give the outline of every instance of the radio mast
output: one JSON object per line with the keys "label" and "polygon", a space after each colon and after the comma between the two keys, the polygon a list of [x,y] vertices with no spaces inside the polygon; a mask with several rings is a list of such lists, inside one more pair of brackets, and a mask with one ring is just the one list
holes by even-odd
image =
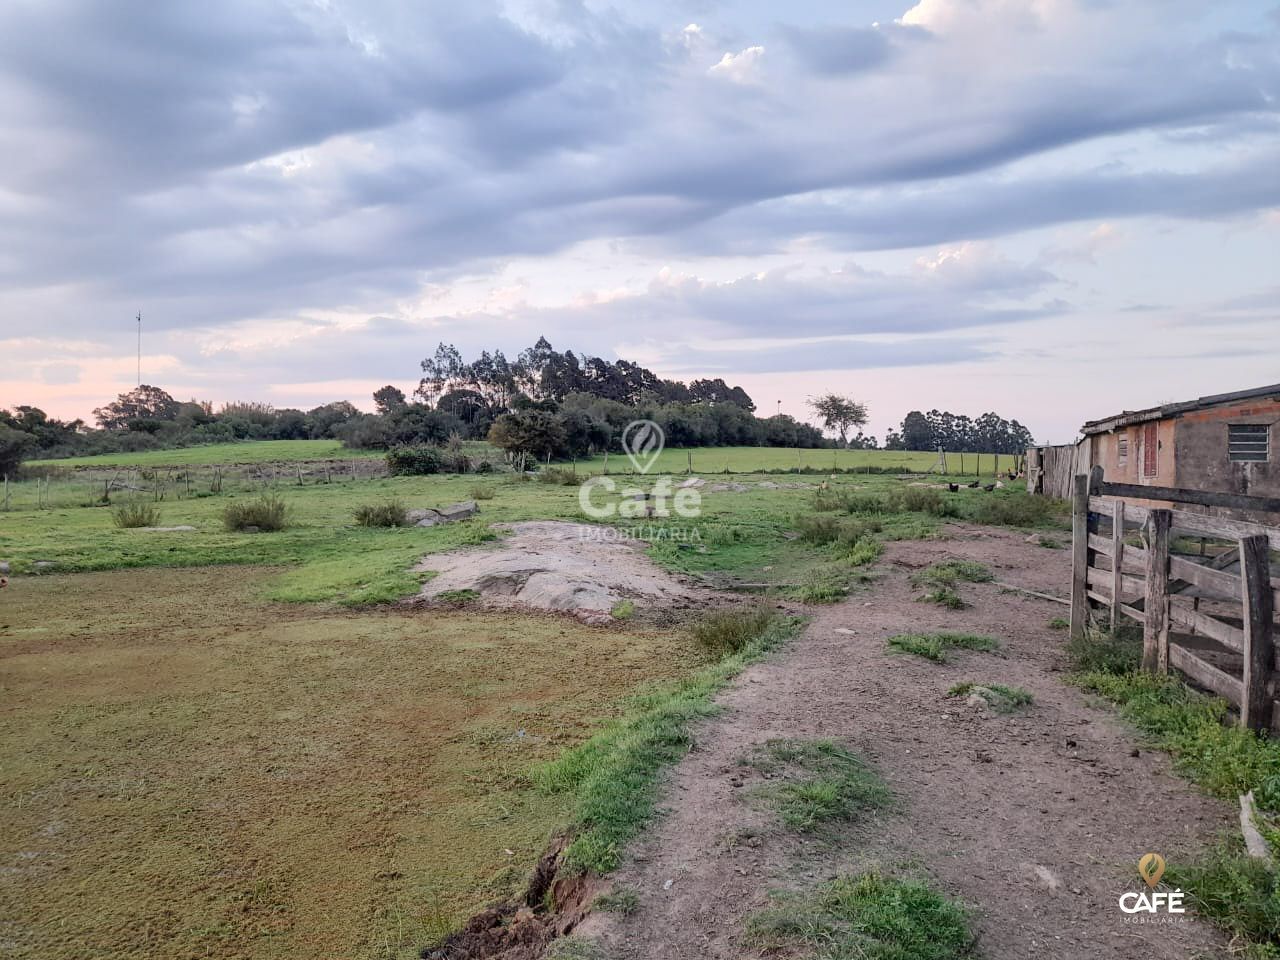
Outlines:
{"label": "radio mast", "polygon": [[140,310],[136,316],[137,324],[137,385],[141,386],[141,351],[142,329],[142,315]]}

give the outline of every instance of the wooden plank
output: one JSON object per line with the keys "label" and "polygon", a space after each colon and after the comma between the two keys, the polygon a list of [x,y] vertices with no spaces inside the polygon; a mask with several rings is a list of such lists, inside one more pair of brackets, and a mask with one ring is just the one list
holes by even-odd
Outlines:
{"label": "wooden plank", "polygon": [[1105,537],[1095,534],[1089,534],[1089,545],[1091,549],[1108,557],[1112,556],[1112,538]]}
{"label": "wooden plank", "polygon": [[1073,539],[1072,582],[1070,624],[1070,636],[1074,639],[1083,639],[1088,625],[1088,601],[1087,590],[1088,552],[1089,478],[1082,473],[1074,477],[1073,500]]}
{"label": "wooden plank", "polygon": [[1242,630],[1193,609],[1189,606],[1183,606],[1171,597],[1169,613],[1169,618],[1172,623],[1185,627],[1195,633],[1211,638],[1237,653],[1242,653],[1244,649],[1244,634]]}
{"label": "wooden plank", "polygon": [[1168,668],[1168,555],[1172,516],[1169,510],[1153,510],[1149,512],[1146,533],[1147,561],[1142,669],[1153,672],[1166,673]]}
{"label": "wooden plank", "polygon": [[1122,572],[1125,558],[1125,545],[1123,539],[1124,534],[1125,504],[1123,500],[1117,500],[1115,504],[1112,526],[1111,553],[1112,561],[1112,602],[1110,623],[1112,631],[1116,631],[1120,614],[1118,608],[1122,598],[1123,582]]}
{"label": "wooden plank", "polygon": [[1175,526],[1179,532],[1220,538],[1230,540],[1237,540],[1245,536],[1264,535],[1268,538],[1272,550],[1280,550],[1280,528],[1208,515],[1192,513],[1174,509]]}
{"label": "wooden plank", "polygon": [[[1116,578],[1112,572],[1090,567],[1087,578],[1087,585],[1092,589],[1105,588],[1106,594],[1109,598],[1115,595],[1114,591]],[[1119,578],[1122,593],[1130,592],[1141,596],[1145,596],[1146,584],[1144,579],[1127,575],[1122,573]]]}
{"label": "wooden plank", "polygon": [[1139,622],[1143,622],[1145,617],[1145,612],[1135,607],[1128,604],[1121,603],[1119,606],[1122,613],[1134,620]]}
{"label": "wooden plank", "polygon": [[1195,585],[1219,595],[1224,599],[1234,601],[1240,597],[1241,583],[1240,577],[1179,556],[1170,556],[1170,576]]}
{"label": "wooden plank", "polygon": [[1103,481],[1097,491],[1101,496],[1123,497],[1191,504],[1202,506],[1244,510],[1271,513],[1280,513],[1280,498],[1262,497],[1216,491],[1206,491],[1148,485],[1120,483],[1111,483]]}
{"label": "wooden plank", "polygon": [[1244,659],[1241,711],[1242,726],[1257,730],[1266,729],[1270,723],[1269,683],[1274,660],[1273,627],[1274,606],[1269,573],[1269,542],[1265,536],[1257,535],[1240,539],[1241,562]]}
{"label": "wooden plank", "polygon": [[1170,664],[1203,686],[1237,706],[1242,703],[1244,686],[1240,680],[1202,660],[1190,651],[1174,643],[1170,649]]}

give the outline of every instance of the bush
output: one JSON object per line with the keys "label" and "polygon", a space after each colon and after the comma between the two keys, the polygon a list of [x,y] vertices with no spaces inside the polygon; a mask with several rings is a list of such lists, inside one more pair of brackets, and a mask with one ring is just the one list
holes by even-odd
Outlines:
{"label": "bush", "polygon": [[457,474],[465,474],[472,471],[472,461],[463,451],[451,449],[443,454],[441,458],[442,472]]}
{"label": "bush", "polygon": [[802,515],[795,518],[794,524],[799,534],[799,539],[806,543],[817,544],[826,544],[835,542],[840,536],[842,525],[839,518],[830,514],[821,513],[809,515]]}
{"label": "bush", "polygon": [[427,475],[439,473],[444,465],[444,458],[439,447],[431,445],[400,446],[387,452],[386,459],[389,473],[394,476],[411,475]]}
{"label": "bush", "polygon": [[154,504],[141,501],[133,501],[117,506],[113,511],[113,522],[117,528],[137,528],[152,527],[158,525],[159,519],[159,510]]}
{"label": "bush", "polygon": [[775,615],[774,610],[761,606],[752,609],[715,611],[704,616],[693,626],[692,633],[696,642],[707,652],[719,657],[739,653],[766,631],[773,622]]}
{"label": "bush", "polygon": [[222,513],[224,526],[230,532],[243,531],[275,532],[284,529],[287,525],[287,504],[275,494],[265,494],[248,501],[228,503]]}
{"label": "bush", "polygon": [[471,487],[469,491],[470,498],[477,501],[490,500],[494,499],[495,492],[492,486],[477,485]]}
{"label": "bush", "polygon": [[960,515],[956,501],[946,498],[936,488],[906,487],[896,493],[894,499],[899,510],[909,512],[921,512],[940,517],[954,517]]}
{"label": "bush", "polygon": [[982,498],[973,508],[971,518],[981,524],[1029,527],[1044,524],[1054,516],[1058,508],[1051,499],[1021,492],[1014,492]]}
{"label": "bush", "polygon": [[473,471],[478,474],[489,474],[495,471],[495,465],[490,461],[486,459],[479,461],[474,464]]}
{"label": "bush", "polygon": [[394,498],[381,503],[361,505],[354,510],[354,518],[357,525],[364,527],[401,527],[409,525],[408,510],[402,501]]}
{"label": "bush", "polygon": [[576,472],[558,467],[546,467],[537,474],[537,478],[540,483],[555,485],[570,486],[578,484],[579,480]]}

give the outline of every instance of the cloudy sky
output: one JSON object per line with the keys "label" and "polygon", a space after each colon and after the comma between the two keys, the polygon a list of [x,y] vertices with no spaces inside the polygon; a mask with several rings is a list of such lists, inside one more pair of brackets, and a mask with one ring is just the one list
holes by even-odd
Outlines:
{"label": "cloudy sky", "polygon": [[806,396],[831,389],[866,400],[879,436],[913,407],[1017,416],[1042,440],[1067,441],[1083,420],[1154,403],[1280,381],[1280,7],[1272,0],[946,0],[845,2],[530,0],[232,0],[156,3],[139,0],[7,0],[0,8],[0,406],[31,402],[61,416],[79,416],[135,382],[135,311],[144,311],[143,378],[181,397],[307,406],[344,397],[365,405],[381,383],[416,384],[418,361],[441,341],[513,353],[543,334],[558,348],[640,360],[668,377],[721,376],[745,386],[763,410],[805,415]]}

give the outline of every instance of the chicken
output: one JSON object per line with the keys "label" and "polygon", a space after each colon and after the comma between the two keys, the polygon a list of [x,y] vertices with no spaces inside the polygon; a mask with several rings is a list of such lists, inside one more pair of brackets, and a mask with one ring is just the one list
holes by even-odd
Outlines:
{"label": "chicken", "polygon": [[980,481],[976,480],[966,485],[970,488],[976,488],[980,486]]}
{"label": "chicken", "polygon": [[958,492],[960,488],[959,484],[948,482],[948,490],[953,493]]}
{"label": "chicken", "polygon": [[991,492],[995,490],[996,484],[994,483],[982,485],[982,489],[987,492]]}

